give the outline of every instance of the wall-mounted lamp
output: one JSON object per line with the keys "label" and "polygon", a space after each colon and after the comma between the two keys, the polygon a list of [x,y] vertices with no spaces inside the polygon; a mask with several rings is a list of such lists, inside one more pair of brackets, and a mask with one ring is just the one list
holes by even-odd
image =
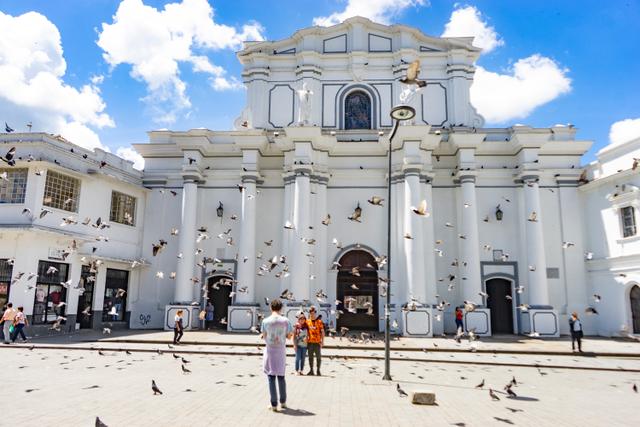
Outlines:
{"label": "wall-mounted lamp", "polygon": [[496,208],[495,214],[497,222],[498,221],[502,221],[503,217],[503,212],[500,207],[500,205],[499,204]]}
{"label": "wall-mounted lamp", "polygon": [[219,202],[219,205],[217,209],[216,210],[217,215],[220,219],[222,224],[222,220],[224,212],[223,206],[222,202]]}

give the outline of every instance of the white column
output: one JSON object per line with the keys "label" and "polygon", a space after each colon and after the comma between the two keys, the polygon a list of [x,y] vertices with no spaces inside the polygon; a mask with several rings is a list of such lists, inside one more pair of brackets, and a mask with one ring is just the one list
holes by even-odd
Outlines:
{"label": "white column", "polygon": [[393,282],[390,284],[392,291],[391,295],[392,303],[397,304],[402,303],[408,293],[406,262],[405,244],[403,236],[404,234],[405,212],[404,189],[405,184],[403,175],[396,175],[392,187],[393,210],[394,214],[393,216],[394,224],[392,224],[392,243],[395,242],[395,256],[392,260],[392,278]]}
{"label": "white column", "polygon": [[410,207],[419,205],[422,199],[420,185],[419,169],[410,169],[405,171],[404,200],[404,233],[412,236],[412,239],[405,239],[404,246],[405,248],[407,280],[407,290],[406,299],[408,302],[412,296],[421,303],[425,302],[426,297],[424,241],[422,222],[423,218],[411,211]]}
{"label": "white column", "polygon": [[[288,221],[293,223],[293,189],[294,185],[292,176],[283,176],[284,180],[283,215],[282,226]],[[284,229],[284,226],[282,229],[282,247],[281,254],[286,257],[288,266],[291,263],[292,259],[291,243],[295,234],[292,230]],[[280,293],[286,289],[289,289],[291,281],[291,276],[280,278],[281,282]],[[275,255],[275,252],[268,255],[270,256]]]}
{"label": "white column", "polygon": [[294,203],[293,222],[295,229],[286,231],[294,233],[295,237],[291,246],[292,253],[291,278],[291,291],[295,300],[300,301],[305,299],[309,299],[310,289],[309,276],[310,266],[306,254],[308,251],[308,244],[301,240],[309,237],[310,199],[310,169],[299,170],[296,173],[294,188]]}
{"label": "white column", "polygon": [[238,259],[238,272],[236,289],[247,287],[246,292],[236,292],[236,297],[235,302],[240,304],[255,303],[256,250],[256,176],[243,176],[242,182],[245,189],[241,193],[241,206],[239,254]]}
{"label": "white column", "polygon": [[322,290],[326,293],[328,289],[327,274],[330,267],[328,259],[328,227],[322,224],[322,220],[326,217],[327,211],[327,188],[328,178],[323,176],[319,176],[316,193],[317,202],[314,216],[315,218],[313,224],[316,236],[316,254],[315,267],[316,274],[315,287]]}
{"label": "white column", "polygon": [[178,261],[176,273],[176,284],[173,303],[191,303],[194,293],[193,289],[194,285],[190,279],[193,277],[195,263],[197,196],[197,184],[195,180],[185,179],[183,186],[181,220],[181,224],[179,232],[179,252],[183,255]]}
{"label": "white column", "polygon": [[460,177],[462,198],[460,235],[461,233],[465,239],[458,237],[460,245],[459,271],[461,275],[459,284],[461,282],[463,299],[479,303],[482,300],[479,294],[482,289],[480,267],[478,224],[475,183],[475,176],[471,175],[464,175]]}
{"label": "white column", "polygon": [[523,177],[524,187],[525,214],[528,219],[532,212],[536,212],[537,221],[526,221],[525,227],[527,254],[527,272],[528,282],[529,304],[534,305],[549,305],[549,299],[546,272],[546,261],[544,247],[543,229],[538,181],[538,177]]}
{"label": "white column", "polygon": [[422,184],[423,197],[427,203],[427,208],[430,215],[422,219],[423,220],[424,251],[426,294],[425,302],[429,304],[433,304],[437,303],[436,298],[437,290],[435,240],[433,195],[432,186],[432,177],[426,177],[426,181]]}

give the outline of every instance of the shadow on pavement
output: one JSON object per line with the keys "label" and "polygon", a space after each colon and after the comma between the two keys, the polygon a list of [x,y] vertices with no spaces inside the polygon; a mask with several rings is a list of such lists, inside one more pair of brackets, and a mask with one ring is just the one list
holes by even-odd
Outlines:
{"label": "shadow on pavement", "polygon": [[317,414],[301,409],[286,408],[286,409],[280,411],[281,414],[292,416],[314,416]]}

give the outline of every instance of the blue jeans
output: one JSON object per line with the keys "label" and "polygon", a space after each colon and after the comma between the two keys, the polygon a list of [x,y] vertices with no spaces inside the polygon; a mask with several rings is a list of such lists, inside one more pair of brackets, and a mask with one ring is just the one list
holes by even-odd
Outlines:
{"label": "blue jeans", "polygon": [[295,365],[295,370],[298,371],[302,371],[304,368],[304,364],[306,356],[307,351],[307,347],[304,347],[299,345],[296,350]]}
{"label": "blue jeans", "polygon": [[27,339],[23,330],[25,326],[25,324],[18,324],[14,326],[14,330],[10,341],[15,342],[18,336],[19,334],[23,340],[26,341]]}
{"label": "blue jeans", "polygon": [[[278,401],[278,394],[276,390],[276,375],[268,375],[269,388],[270,394],[271,406],[276,408]],[[280,403],[282,404],[286,403],[286,385],[284,376],[277,376],[278,382],[278,388],[280,395]]]}

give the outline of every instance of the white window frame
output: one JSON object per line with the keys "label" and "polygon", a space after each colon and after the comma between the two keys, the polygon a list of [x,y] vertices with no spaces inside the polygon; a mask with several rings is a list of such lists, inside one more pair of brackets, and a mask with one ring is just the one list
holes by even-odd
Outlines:
{"label": "white window frame", "polygon": [[[44,206],[65,211],[77,213],[79,208],[79,202],[81,190],[81,181],[79,178],[52,170],[48,170],[45,182],[44,192],[42,202]],[[47,203],[47,197],[51,197],[51,195],[47,193],[47,185],[50,179],[57,179],[52,175],[58,175],[63,180],[69,180],[69,182],[76,182],[76,187],[73,194],[67,194],[57,198],[60,200],[53,199]],[[52,187],[57,191],[61,191],[61,187],[58,185]],[[71,198],[71,202],[64,204],[65,200]],[[61,203],[57,202],[66,199]],[[55,197],[54,193],[53,197]]]}
{"label": "white window frame", "polygon": [[[109,213],[110,222],[116,223],[129,226],[135,227],[136,222],[137,204],[137,198],[128,194],[118,191],[112,189],[111,202]],[[118,209],[115,213],[116,217],[113,216],[114,210],[114,196],[117,195],[120,197],[129,198],[133,199],[133,211],[131,215],[131,221],[127,222],[124,217],[124,208]],[[117,218],[121,211],[122,213],[122,218]]]}
{"label": "white window frame", "polygon": [[[29,170],[26,168],[17,168],[13,169],[1,168],[0,173],[7,172],[7,176],[8,182],[4,180],[0,180],[0,196],[6,191],[7,199],[0,199],[0,205],[9,204],[24,204],[26,197]],[[21,199],[14,198],[16,191],[15,175],[19,173],[24,173],[24,186],[22,189]]]}
{"label": "white window frame", "polygon": [[[619,212],[621,231],[621,238],[625,239],[636,237],[638,233],[637,226],[637,217],[636,210],[635,206],[631,205],[627,205],[619,207]],[[625,236],[625,230],[628,228],[625,224],[625,213],[624,213],[626,209],[631,209],[631,215],[632,225],[631,225],[633,233]]]}

